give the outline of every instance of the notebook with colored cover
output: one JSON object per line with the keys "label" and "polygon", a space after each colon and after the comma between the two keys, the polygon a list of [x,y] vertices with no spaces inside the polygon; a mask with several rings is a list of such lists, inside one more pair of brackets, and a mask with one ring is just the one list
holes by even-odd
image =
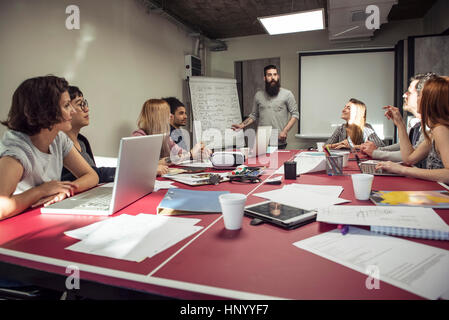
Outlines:
{"label": "notebook with colored cover", "polygon": [[427,230],[411,228],[394,227],[378,226],[371,226],[371,231],[374,232],[391,235],[398,236],[410,237],[426,239],[439,240],[449,240],[449,232],[440,231],[432,230]]}
{"label": "notebook with colored cover", "polygon": [[433,208],[449,208],[449,193],[447,190],[433,191],[377,191],[373,190],[371,193],[370,199],[375,205],[392,206],[396,205],[403,206],[415,206]]}
{"label": "notebook with colored cover", "polygon": [[229,193],[229,191],[199,191],[176,188],[170,188],[159,205],[157,209],[158,214],[165,215],[197,214],[202,213],[217,213],[221,212],[221,207],[219,201],[219,196],[223,194]]}

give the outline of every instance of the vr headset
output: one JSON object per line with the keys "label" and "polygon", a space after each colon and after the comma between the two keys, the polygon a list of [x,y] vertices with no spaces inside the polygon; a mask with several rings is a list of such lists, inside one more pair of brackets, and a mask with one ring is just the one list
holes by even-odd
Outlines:
{"label": "vr headset", "polygon": [[245,158],[242,152],[235,152],[232,151],[228,152],[214,152],[211,157],[210,160],[212,164],[215,169],[231,169],[243,164],[245,162]]}

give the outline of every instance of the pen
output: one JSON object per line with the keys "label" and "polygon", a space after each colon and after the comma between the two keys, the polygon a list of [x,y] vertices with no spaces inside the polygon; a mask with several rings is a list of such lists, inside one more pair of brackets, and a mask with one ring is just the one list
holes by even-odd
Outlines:
{"label": "pen", "polygon": [[338,229],[340,230],[342,235],[346,235],[347,234],[349,230],[349,226],[347,225],[340,225],[342,224],[338,225]]}

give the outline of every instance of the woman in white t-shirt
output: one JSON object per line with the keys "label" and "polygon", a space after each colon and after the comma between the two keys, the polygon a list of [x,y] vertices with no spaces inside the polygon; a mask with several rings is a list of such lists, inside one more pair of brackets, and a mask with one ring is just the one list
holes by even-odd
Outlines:
{"label": "woman in white t-shirt", "polygon": [[[62,200],[74,194],[88,189],[98,184],[98,175],[75,149],[72,142],[62,131],[70,129],[72,114],[76,112],[71,105],[68,91],[68,84],[65,79],[54,76],[46,76],[25,80],[15,91],[12,100],[12,105],[6,121],[1,123],[9,128],[0,142],[0,220],[11,217],[22,212],[31,206],[48,205]],[[68,169],[78,178],[74,182],[59,181],[63,165]]]}

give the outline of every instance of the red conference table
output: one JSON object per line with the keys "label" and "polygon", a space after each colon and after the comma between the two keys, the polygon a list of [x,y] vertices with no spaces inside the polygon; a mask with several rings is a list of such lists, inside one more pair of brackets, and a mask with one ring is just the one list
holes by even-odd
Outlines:
{"label": "red conference table", "polygon": [[[95,298],[167,298],[190,299],[273,299],[277,298],[296,299],[420,299],[422,298],[382,281],[379,290],[367,290],[364,284],[368,276],[293,246],[294,242],[334,229],[335,225],[314,222],[293,230],[285,230],[269,224],[254,226],[250,225],[251,218],[245,217],[242,229],[238,231],[226,231],[220,214],[194,215],[184,216],[200,218],[202,230],[172,247],[151,258],[138,263],[69,251],[64,249],[78,240],[65,236],[63,232],[84,226],[108,217],[65,215],[41,215],[39,208],[0,222],[0,276],[14,277],[18,279],[54,289],[64,290],[66,278],[73,273],[73,269],[65,269],[70,266],[79,267],[81,283],[77,294]],[[354,199],[350,174],[358,172],[355,161],[350,161],[349,166],[344,170],[345,176],[328,177],[324,172],[302,175],[295,180],[282,181],[284,183],[294,183],[324,185],[340,185],[344,187],[341,197],[352,201],[347,205],[370,205],[370,201],[358,201]],[[375,176],[373,189],[384,190],[442,190],[438,183],[401,177]],[[178,187],[197,190],[225,190],[248,194],[248,204],[264,201],[252,194],[283,187],[263,184],[239,184],[226,182],[215,186],[190,187],[176,183]],[[114,215],[147,213],[154,214],[157,206],[167,191],[161,190],[145,197],[118,212]],[[410,240],[445,249],[449,249],[449,241],[423,240],[410,238]],[[273,154],[279,158],[276,168],[299,152],[290,150]],[[445,222],[449,224],[449,210],[436,210]],[[275,168],[265,170],[263,181],[274,174]],[[264,158],[259,160],[266,165],[268,160]]]}

